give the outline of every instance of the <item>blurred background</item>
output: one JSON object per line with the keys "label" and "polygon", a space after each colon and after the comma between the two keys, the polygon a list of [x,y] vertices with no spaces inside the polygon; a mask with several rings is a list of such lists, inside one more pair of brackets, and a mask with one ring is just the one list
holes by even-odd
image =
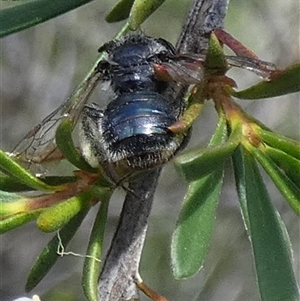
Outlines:
{"label": "blurred background", "polygon": [[[62,103],[80,82],[95,60],[99,46],[108,41],[121,29],[123,23],[109,24],[105,22],[105,17],[116,1],[103,0],[93,2],[66,14],[30,29],[12,35],[1,40],[0,107],[1,118],[0,127],[0,137],[1,149],[11,150],[22,137],[35,125]],[[259,300],[258,290],[255,283],[255,277],[250,244],[246,234],[241,216],[230,163],[229,161],[210,249],[203,268],[195,277],[184,281],[173,280],[170,264],[170,245],[171,237],[180,209],[186,186],[176,173],[171,163],[166,165],[160,179],[160,184],[157,190],[141,266],[141,274],[145,282],[172,301],[254,301]],[[231,0],[224,28],[259,55],[261,59],[275,63],[280,69],[299,61],[299,2],[294,0],[250,0]],[[0,237],[0,301],[6,301],[25,294],[24,287],[29,270],[42,249],[53,236],[40,232],[33,222]],[[299,93],[283,97],[258,101],[239,101],[245,110],[274,130],[295,139],[300,139],[299,104]],[[83,259],[78,257],[66,256],[59,259],[56,265],[37,288],[29,296],[36,294],[40,295],[43,301],[55,301],[60,300],[75,301],[84,300],[80,284]],[[190,4],[191,0],[168,0],[141,28],[148,35],[165,38],[175,44]],[[294,268],[299,281],[299,257],[300,253],[299,238],[299,220],[286,203],[281,195],[267,177],[265,178],[272,200],[279,211],[290,235],[294,252]],[[217,117],[212,104],[208,102],[194,129],[190,147],[197,145],[205,146],[214,130]],[[97,208],[90,213],[67,250],[84,254],[89,234]],[[124,195],[121,191],[117,191],[111,204],[105,245],[108,247],[117,223]],[[234,78],[241,89],[255,83],[260,79],[244,70],[234,69],[229,74]],[[96,90],[92,99],[101,103]],[[141,300],[149,300],[143,296]]]}

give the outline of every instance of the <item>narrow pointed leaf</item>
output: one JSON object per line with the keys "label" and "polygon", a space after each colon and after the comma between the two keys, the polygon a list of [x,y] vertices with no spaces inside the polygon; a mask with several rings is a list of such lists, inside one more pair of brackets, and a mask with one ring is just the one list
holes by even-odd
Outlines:
{"label": "narrow pointed leaf", "polygon": [[[219,117],[215,132],[214,133],[210,140],[209,145],[211,147],[213,147],[217,145],[225,143],[228,138],[228,133],[227,122],[226,117],[223,111],[220,111],[219,113]],[[232,136],[235,137],[235,134]],[[236,138],[232,139],[235,140],[235,139]]]}
{"label": "narrow pointed leaf", "polygon": [[85,192],[80,194],[62,202],[49,208],[44,210],[44,211],[39,217],[37,221],[37,225],[40,230],[44,232],[50,232],[57,231],[70,221],[73,217],[81,211],[86,210],[91,206],[92,202],[92,196],[90,192]]}
{"label": "narrow pointed leaf", "polygon": [[287,177],[300,189],[300,160],[297,159],[289,155],[282,151],[266,145],[262,150],[263,151],[264,151],[269,158],[279,167],[283,170]]}
{"label": "narrow pointed leaf", "polygon": [[230,140],[222,144],[209,148],[187,152],[182,155],[177,157],[174,161],[177,170],[184,178],[187,182],[191,182],[200,178],[212,172],[224,163],[224,162],[233,152],[238,145],[239,141],[237,140]]}
{"label": "narrow pointed leaf", "polygon": [[6,216],[23,212],[27,212],[29,209],[28,203],[30,199],[22,195],[15,193],[3,191],[0,191],[0,216]]}
{"label": "narrow pointed leaf", "polygon": [[0,190],[8,192],[9,192],[28,191],[33,189],[28,186],[16,180],[16,179],[6,175],[1,175],[0,178]]}
{"label": "narrow pointed leaf", "polygon": [[64,156],[67,160],[79,169],[91,172],[95,171],[83,158],[78,151],[75,146],[73,142],[72,135],[72,131],[73,127],[72,122],[69,118],[64,118],[66,119],[62,120],[59,126],[56,131],[56,135],[55,137],[57,145]]}
{"label": "narrow pointed leaf", "polygon": [[137,30],[142,23],[161,5],[166,1],[164,0],[135,0],[131,10],[128,23],[131,30]]}
{"label": "narrow pointed leaf", "polygon": [[199,85],[201,84],[197,85],[197,92],[196,92],[188,98],[188,106],[187,108],[179,120],[168,127],[172,132],[176,134],[179,133],[187,132],[192,126],[198,117],[199,117],[204,105],[204,100],[205,100],[203,91],[205,90]]}
{"label": "narrow pointed leaf", "polygon": [[295,301],[299,300],[299,294],[293,271],[289,248],[290,244],[287,238],[287,234],[282,225],[279,215],[274,208],[271,203],[257,165],[252,155],[240,147],[235,153],[234,158],[234,162],[236,178],[243,215],[247,225],[254,256],[257,278],[262,301],[287,300]]}
{"label": "narrow pointed leaf", "polygon": [[[204,176],[209,174],[223,164],[225,160],[229,157],[237,146],[239,142],[239,137],[238,130],[230,136],[227,142],[226,140],[227,136],[227,128],[225,116],[221,115],[218,122],[216,129],[208,148],[195,150],[187,152],[179,156],[174,159],[175,166],[178,171],[184,177],[187,182],[191,182],[199,179]],[[220,143],[220,141],[226,141],[224,143]]]}
{"label": "narrow pointed leaf", "polygon": [[249,149],[250,151],[264,168],[276,186],[280,191],[293,209],[300,216],[300,189],[291,182],[287,176],[276,166],[274,162],[267,157],[259,148],[251,147]]}
{"label": "narrow pointed leaf", "polygon": [[[37,260],[31,269],[27,280],[26,287],[26,291],[30,291],[42,280],[52,267],[60,256],[57,252],[59,244],[59,240],[57,234],[48,244],[43,250],[39,256]],[[72,218],[70,222],[60,230],[60,237],[64,247],[66,247],[78,229],[86,215],[88,211],[82,211]]]}
{"label": "narrow pointed leaf", "polygon": [[177,226],[173,234],[171,248],[171,253],[173,272],[175,279],[182,279],[191,277],[201,269],[210,244],[210,240],[214,224],[217,206],[222,183],[223,170],[219,169],[213,173],[197,181],[192,182],[189,186],[180,215]]}
{"label": "narrow pointed leaf", "polygon": [[[178,279],[188,278],[198,272],[201,268],[209,247],[211,234],[213,229],[219,196],[221,190],[223,175],[223,164],[219,164],[215,171],[208,175],[196,181],[190,183],[177,224],[176,228],[172,236],[171,253],[172,264],[174,277]],[[216,130],[209,144],[211,146],[218,145],[227,140],[227,131],[226,120],[223,112],[221,112]]]}
{"label": "narrow pointed leaf", "polygon": [[4,152],[0,150],[0,170],[7,175],[19,182],[37,190],[48,191],[55,191],[60,189],[60,187],[58,186],[51,186],[46,184],[34,176],[21,166],[18,164],[13,160]]}
{"label": "narrow pointed leaf", "polygon": [[6,203],[13,203],[22,199],[25,199],[25,197],[16,193],[3,191],[0,191],[0,201]]}
{"label": "narrow pointed leaf", "polygon": [[0,220],[0,234],[2,234],[6,232],[14,229],[24,224],[36,219],[40,214],[43,211],[41,210],[36,210],[34,211],[33,211],[25,213],[20,213],[16,214],[4,219],[5,220]]}
{"label": "narrow pointed leaf", "polygon": [[224,54],[223,49],[219,41],[215,35],[216,34],[212,33],[209,40],[209,46],[207,55],[205,61],[204,65],[209,71],[210,72],[220,74],[225,74],[226,71],[228,67],[227,64],[226,58]]}
{"label": "narrow pointed leaf", "polygon": [[258,129],[257,131],[259,135],[266,143],[275,148],[281,150],[286,153],[299,160],[300,160],[300,145],[299,141],[294,140],[273,132],[259,128]]}
{"label": "narrow pointed leaf", "polygon": [[241,91],[235,92],[232,95],[238,98],[247,99],[259,99],[263,98],[274,97],[284,95],[291,93],[300,92],[300,64],[297,64],[283,70],[277,71],[276,70],[277,74],[274,74],[270,81],[263,81],[247,89]]}
{"label": "narrow pointed leaf", "polygon": [[246,176],[245,173],[244,158],[244,154],[242,146],[239,146],[235,151],[232,157],[233,164],[235,177],[236,187],[239,196],[239,200],[241,208],[242,215],[245,227],[248,232],[250,231],[250,224],[248,212],[247,207],[246,187],[245,180]]}
{"label": "narrow pointed leaf", "polygon": [[0,18],[1,22],[0,33],[0,37],[1,37],[20,31],[38,24],[44,22],[48,20],[92,1],[93,0],[74,0],[70,1],[52,0],[37,0],[15,6],[11,8],[0,10]]}
{"label": "narrow pointed leaf", "polygon": [[229,47],[237,56],[242,57],[248,58],[259,59],[259,58],[253,51],[249,49],[234,37],[223,29],[221,28],[215,28],[213,32],[221,42]]}
{"label": "narrow pointed leaf", "polygon": [[121,21],[127,18],[128,18],[131,9],[134,2],[134,0],[120,0],[113,8],[110,12],[106,17],[106,21],[110,23]]}
{"label": "narrow pointed leaf", "polygon": [[48,176],[43,178],[43,182],[44,182],[49,185],[51,185],[51,186],[64,184],[76,182],[77,178],[76,176]]}
{"label": "narrow pointed leaf", "polygon": [[108,201],[109,195],[107,195],[107,199],[100,197],[101,204],[97,215],[95,220],[91,234],[83,269],[82,284],[85,295],[88,301],[98,301],[98,282],[100,271],[101,266],[99,260],[101,259],[101,255],[103,247],[103,242],[104,236],[107,217],[109,200]]}
{"label": "narrow pointed leaf", "polygon": [[[0,175],[0,190],[2,190],[8,192],[9,192],[29,191],[33,189],[27,185],[21,183],[15,179],[9,176],[4,175]],[[43,178],[43,182],[51,186],[56,186],[64,184],[69,183],[75,182],[77,178],[72,176],[61,177],[57,176],[51,176]]]}

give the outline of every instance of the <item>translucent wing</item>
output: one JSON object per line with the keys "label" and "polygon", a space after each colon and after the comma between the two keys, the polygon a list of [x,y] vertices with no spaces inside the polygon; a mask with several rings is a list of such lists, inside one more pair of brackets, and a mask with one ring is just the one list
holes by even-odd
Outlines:
{"label": "translucent wing", "polygon": [[273,71],[277,70],[276,66],[272,63],[271,63],[257,59],[245,57],[237,56],[226,56],[227,61],[230,66],[242,68],[250,71],[253,72],[259,76],[266,80],[268,80],[272,72]]}
{"label": "translucent wing", "polygon": [[[203,66],[205,62],[205,55],[193,54],[185,53],[187,54],[180,54],[171,57],[169,62],[165,62],[160,64],[155,64],[154,66],[156,74],[160,79],[168,81],[169,80],[173,80],[181,83],[190,85],[198,83],[202,81],[203,77]],[[272,72],[276,70],[276,66],[274,64],[267,62],[254,58],[245,57],[239,56],[226,56],[228,67],[237,67],[245,69],[255,73],[256,74],[266,80],[270,78]]]}
{"label": "translucent wing", "polygon": [[92,92],[101,78],[100,72],[94,71],[89,75],[69,98],[60,106],[33,128],[27,134],[16,146],[11,153],[11,157],[15,158],[22,163],[34,173],[44,172],[43,163],[50,161],[61,159],[62,155],[58,149],[55,140],[55,132],[60,123],[63,118],[67,117],[71,120],[73,130],[75,126],[82,110]]}

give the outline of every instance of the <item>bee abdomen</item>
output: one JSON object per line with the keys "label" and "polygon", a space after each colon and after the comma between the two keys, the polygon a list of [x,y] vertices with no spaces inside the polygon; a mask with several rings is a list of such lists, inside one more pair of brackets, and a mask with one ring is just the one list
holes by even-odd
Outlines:
{"label": "bee abdomen", "polygon": [[113,161],[127,160],[129,164],[135,168],[143,169],[153,167],[167,161],[179,147],[180,143],[168,128],[172,124],[176,121],[175,113],[170,107],[166,99],[159,93],[148,91],[140,91],[142,92],[131,93],[121,95],[111,102],[105,110],[102,122],[102,131],[104,139],[108,145],[108,153]]}

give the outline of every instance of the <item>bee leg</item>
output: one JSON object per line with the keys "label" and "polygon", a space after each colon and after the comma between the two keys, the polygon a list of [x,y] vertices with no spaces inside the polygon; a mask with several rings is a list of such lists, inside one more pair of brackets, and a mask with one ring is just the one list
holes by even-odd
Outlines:
{"label": "bee leg", "polygon": [[85,106],[82,111],[81,115],[80,130],[79,128],[80,138],[80,146],[82,154],[85,159],[92,167],[97,168],[105,159],[104,153],[103,149],[101,145],[102,137],[101,129],[98,128],[104,115],[102,110],[100,110],[98,106],[94,104],[90,104]]}
{"label": "bee leg", "polygon": [[[134,172],[130,171],[124,172],[124,170],[123,169],[121,173],[120,171],[121,169],[116,167],[116,163],[109,162],[105,162],[104,167],[105,173],[109,180],[117,187],[121,187],[125,191],[133,196],[137,199],[142,199],[135,192],[127,186],[126,187],[126,183],[129,183],[129,179],[132,177],[136,176],[138,172]],[[122,174],[122,176],[119,175]]]}

